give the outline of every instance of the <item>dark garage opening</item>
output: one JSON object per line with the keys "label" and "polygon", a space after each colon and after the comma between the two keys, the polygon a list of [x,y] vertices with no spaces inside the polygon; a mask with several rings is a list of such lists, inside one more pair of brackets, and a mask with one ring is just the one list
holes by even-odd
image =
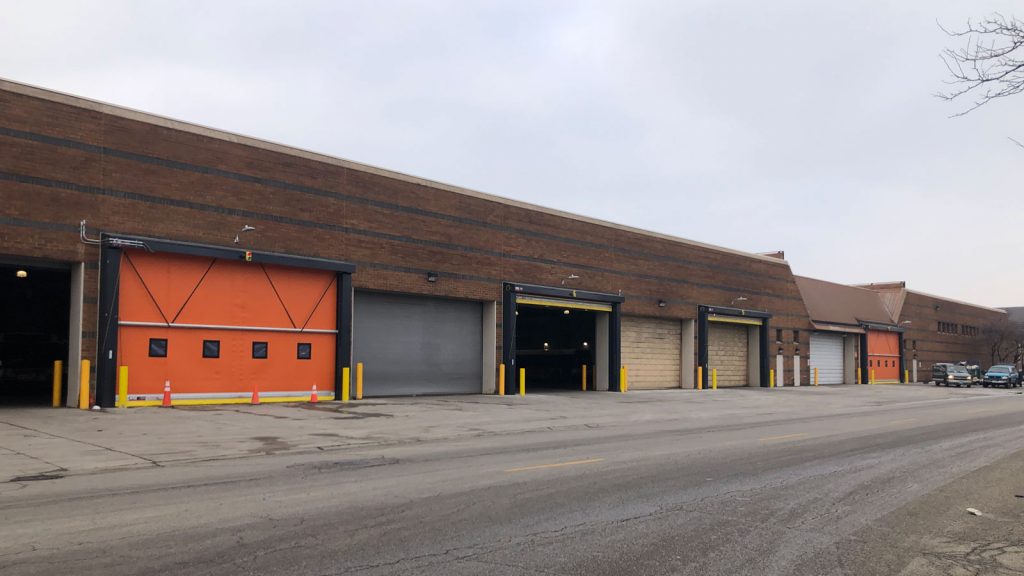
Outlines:
{"label": "dark garage opening", "polygon": [[587,390],[594,390],[594,356],[596,325],[596,312],[587,310],[520,305],[516,322],[516,366],[526,370],[526,391],[547,390],[582,390],[582,365],[587,364]]}
{"label": "dark garage opening", "polygon": [[[52,397],[53,365],[56,359],[64,362],[64,380],[66,381],[69,329],[70,301],[70,270],[2,264],[0,268],[0,405],[49,405]],[[66,388],[66,382],[62,382],[62,399]]]}

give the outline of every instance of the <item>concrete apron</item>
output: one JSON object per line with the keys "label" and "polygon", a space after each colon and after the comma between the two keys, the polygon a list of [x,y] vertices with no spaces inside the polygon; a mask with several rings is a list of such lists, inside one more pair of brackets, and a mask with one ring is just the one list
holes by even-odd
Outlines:
{"label": "concrete apron", "polygon": [[897,386],[839,386],[772,389],[686,390],[657,390],[620,393],[578,392],[499,397],[493,396],[418,397],[341,403],[210,406],[179,408],[141,408],[94,411],[41,408],[0,409],[0,482],[17,481],[188,462],[476,437],[559,430],[626,429],[635,421],[664,422],[666,430],[702,429],[735,419],[750,422],[784,420],[814,414],[849,413],[961,398],[983,399],[1008,395],[1010,391],[993,389],[951,389],[917,385]]}

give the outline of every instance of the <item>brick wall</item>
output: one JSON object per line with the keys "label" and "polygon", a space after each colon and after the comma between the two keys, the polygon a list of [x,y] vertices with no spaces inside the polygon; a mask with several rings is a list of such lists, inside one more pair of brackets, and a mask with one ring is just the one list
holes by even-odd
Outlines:
{"label": "brick wall", "polygon": [[[243,245],[255,249],[342,260],[357,264],[354,287],[500,302],[502,280],[555,286],[571,273],[581,276],[571,287],[626,295],[623,314],[676,319],[695,318],[698,304],[727,305],[738,296],[748,297],[745,307],[771,311],[773,328],[808,330],[810,324],[788,264],[599,224],[326,159],[322,161],[256,144],[239,143],[186,126],[172,127],[87,103],[70,101],[0,82],[0,200],[0,241],[5,255],[87,263],[84,351],[92,360],[96,350],[97,250],[78,241],[78,221],[87,219],[92,235],[104,231],[227,246],[245,223],[258,228],[243,237]],[[425,282],[427,270],[440,274],[436,283]],[[784,344],[787,356],[793,353],[792,343]]]}
{"label": "brick wall", "polygon": [[[1006,323],[1006,313],[957,302],[933,296],[908,291],[901,312],[900,321],[910,321],[910,325],[905,325],[905,343],[904,356],[907,361],[907,368],[911,369],[911,362],[916,357],[920,363],[918,380],[926,380],[930,378],[931,365],[938,362],[976,361],[986,370],[992,362],[986,330],[990,325]],[[979,333],[972,335],[964,334],[959,327],[956,334],[940,333],[939,322],[964,327],[975,327]]]}

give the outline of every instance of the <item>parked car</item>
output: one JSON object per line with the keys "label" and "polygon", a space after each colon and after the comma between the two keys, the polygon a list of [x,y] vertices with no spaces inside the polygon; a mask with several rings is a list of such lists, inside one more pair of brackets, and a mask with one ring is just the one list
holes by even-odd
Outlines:
{"label": "parked car", "polygon": [[973,384],[971,375],[964,366],[950,363],[938,363],[933,365],[932,372],[932,379],[936,386],[943,384],[947,386],[954,385],[958,387],[965,386],[970,388]]}
{"label": "parked car", "polygon": [[981,385],[984,378],[984,372],[980,365],[968,363],[969,362],[960,362],[959,365],[964,367],[971,375],[973,384]]}
{"label": "parked car", "polygon": [[984,374],[983,386],[988,387],[1003,386],[1007,388],[1021,386],[1021,375],[1017,370],[1015,366],[1009,365],[994,365]]}

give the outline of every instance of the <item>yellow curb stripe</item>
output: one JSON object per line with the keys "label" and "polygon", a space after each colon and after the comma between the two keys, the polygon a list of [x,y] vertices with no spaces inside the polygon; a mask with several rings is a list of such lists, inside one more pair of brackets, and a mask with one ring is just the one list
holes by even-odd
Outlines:
{"label": "yellow curb stripe", "polygon": [[545,464],[523,467],[507,469],[503,472],[509,473],[545,469],[562,467],[595,463],[604,461],[604,458],[592,458],[594,459],[579,460],[566,462]]}
{"label": "yellow curb stripe", "polygon": [[[209,399],[172,399],[172,406],[188,406],[221,405],[251,404],[251,398],[211,398]],[[275,397],[261,397],[261,404],[274,403],[284,403],[288,402],[292,403],[309,402],[309,395],[303,396]],[[127,407],[149,407],[162,406],[162,400],[137,400],[127,402]],[[323,402],[326,401],[334,401],[333,394],[318,394],[318,399]]]}

